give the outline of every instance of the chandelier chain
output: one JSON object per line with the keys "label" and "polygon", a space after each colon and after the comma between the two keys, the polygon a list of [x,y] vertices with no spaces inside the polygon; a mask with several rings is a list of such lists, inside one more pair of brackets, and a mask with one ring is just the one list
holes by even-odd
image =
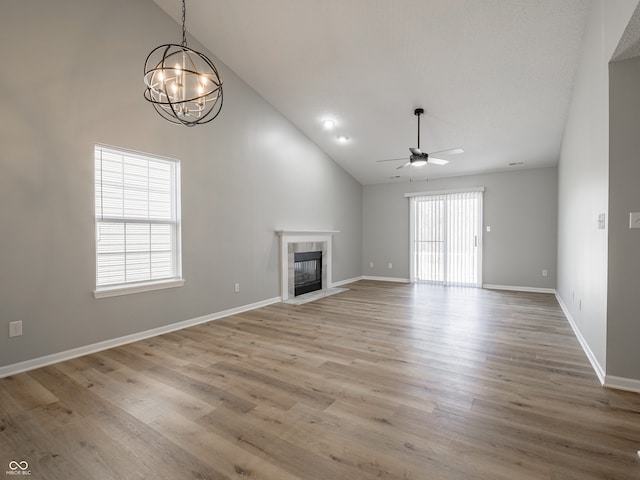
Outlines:
{"label": "chandelier chain", "polygon": [[187,45],[186,36],[186,9],[185,0],[183,0],[182,3],[182,41],[181,45],[184,47],[188,46]]}

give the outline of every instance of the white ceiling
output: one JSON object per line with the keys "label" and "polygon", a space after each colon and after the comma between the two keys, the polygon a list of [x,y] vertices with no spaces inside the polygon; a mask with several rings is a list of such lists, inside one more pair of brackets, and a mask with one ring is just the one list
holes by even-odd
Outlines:
{"label": "white ceiling", "polygon": [[[579,57],[589,0],[188,0],[187,5],[187,29],[218,58],[224,62],[327,153],[363,184],[430,178],[520,168],[556,165],[568,109],[574,73]],[[412,110],[420,106],[426,110],[421,129],[421,148],[425,152],[464,147],[465,153],[448,157],[452,161],[446,166],[432,165],[395,170],[402,162],[375,163],[380,159],[408,157],[408,147],[416,146],[417,122]],[[179,22],[182,8],[178,0],[153,0]],[[321,129],[320,120],[331,117],[338,124],[332,133]],[[350,140],[343,146],[335,136],[346,135]],[[524,166],[508,167],[510,162],[524,162]],[[174,35],[179,42],[179,27]],[[234,106],[225,102],[225,110]]]}

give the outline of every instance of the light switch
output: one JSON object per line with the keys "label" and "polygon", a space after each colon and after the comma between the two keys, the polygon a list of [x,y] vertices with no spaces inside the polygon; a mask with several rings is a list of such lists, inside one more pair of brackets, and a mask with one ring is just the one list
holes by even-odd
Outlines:
{"label": "light switch", "polygon": [[630,221],[629,228],[631,229],[636,228],[640,228],[640,212],[630,212]]}
{"label": "light switch", "polygon": [[604,213],[598,215],[598,229],[605,229],[605,227],[606,217]]}
{"label": "light switch", "polygon": [[490,226],[486,226],[486,231],[489,232],[491,231],[491,227]]}

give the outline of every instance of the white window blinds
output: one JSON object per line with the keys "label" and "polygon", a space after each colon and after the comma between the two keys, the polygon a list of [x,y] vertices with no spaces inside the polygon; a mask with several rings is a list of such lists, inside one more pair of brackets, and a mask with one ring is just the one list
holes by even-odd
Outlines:
{"label": "white window blinds", "polygon": [[481,242],[482,204],[482,190],[465,192],[445,193],[430,195],[412,195],[410,204],[411,224],[411,276],[413,281],[419,281],[464,286],[481,286]]}
{"label": "white window blinds", "polygon": [[179,161],[104,146],[95,145],[96,282],[97,290],[101,287],[155,282],[181,278],[180,259],[180,230]]}

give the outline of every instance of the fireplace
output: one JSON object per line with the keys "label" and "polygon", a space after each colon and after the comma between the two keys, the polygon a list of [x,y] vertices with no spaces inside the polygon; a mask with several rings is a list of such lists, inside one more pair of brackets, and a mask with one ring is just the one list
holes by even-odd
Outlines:
{"label": "fireplace", "polygon": [[302,252],[294,254],[294,296],[301,295],[322,289],[322,251],[312,251],[310,252]]}
{"label": "fireplace", "polygon": [[[328,230],[322,231],[276,230],[280,238],[281,297],[283,302],[298,304],[304,299],[318,295],[336,291],[332,284],[332,237],[337,231]],[[315,284],[313,294],[304,297],[301,292],[296,290],[296,275],[299,279],[303,278],[298,273],[310,273],[296,266],[296,255],[302,253],[317,253],[313,260],[318,268],[314,275],[319,284],[319,289]],[[318,252],[321,254],[320,258],[316,257]]]}

